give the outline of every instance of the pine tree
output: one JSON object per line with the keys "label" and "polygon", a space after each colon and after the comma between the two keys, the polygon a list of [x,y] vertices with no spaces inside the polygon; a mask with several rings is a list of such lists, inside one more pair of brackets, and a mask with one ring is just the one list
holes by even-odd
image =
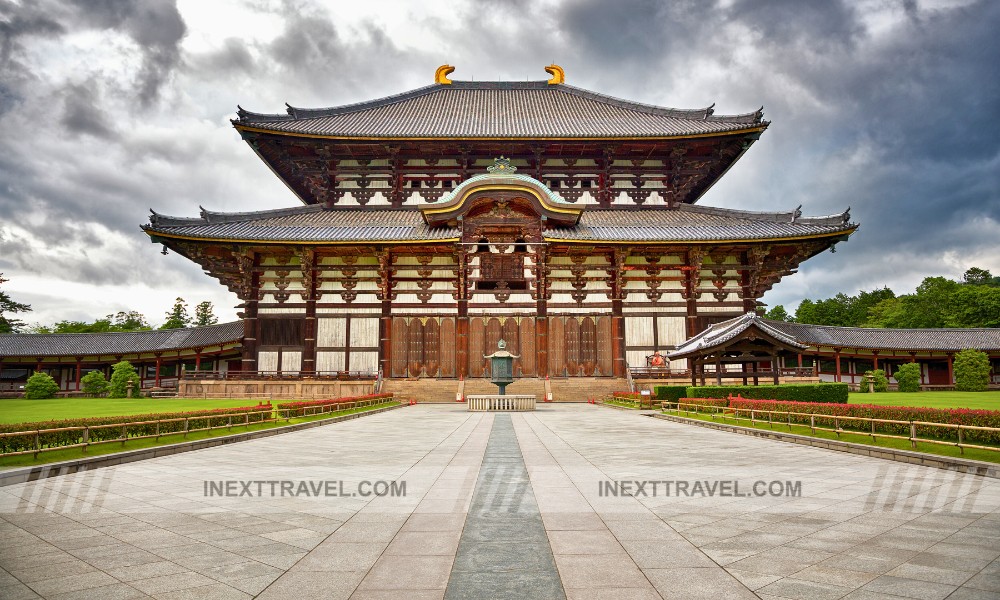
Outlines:
{"label": "pine tree", "polygon": [[[16,302],[12,299],[4,292],[0,290],[0,333],[18,333],[22,329],[24,325],[23,321],[5,315],[5,313],[13,314],[11,313],[27,312],[32,310],[30,305]],[[9,281],[2,277],[3,273],[0,273],[0,284]]]}
{"label": "pine tree", "polygon": [[174,329],[187,327],[191,324],[192,320],[188,312],[187,304],[183,298],[177,297],[171,310],[166,313],[167,320],[159,329]]}
{"label": "pine tree", "polygon": [[199,327],[203,326],[212,325],[218,323],[218,319],[214,314],[214,307],[212,303],[208,301],[204,301],[196,305],[194,325]]}

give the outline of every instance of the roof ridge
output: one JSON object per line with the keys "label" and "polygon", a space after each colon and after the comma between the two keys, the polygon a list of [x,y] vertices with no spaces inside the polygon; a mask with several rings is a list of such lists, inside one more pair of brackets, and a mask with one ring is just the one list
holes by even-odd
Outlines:
{"label": "roof ridge", "polygon": [[305,108],[292,106],[286,103],[286,114],[276,113],[259,113],[247,110],[237,105],[238,118],[231,123],[262,123],[306,120],[364,111],[389,105],[434,93],[451,90],[488,90],[521,89],[549,90],[568,94],[613,106],[644,113],[681,119],[743,124],[762,124],[763,107],[753,112],[730,115],[714,115],[714,103],[704,108],[688,109],[673,108],[632,101],[566,84],[551,85],[546,80],[530,81],[477,81],[454,80],[449,84],[433,84],[371,100],[335,106],[316,108]]}
{"label": "roof ridge", "polygon": [[128,334],[135,335],[172,334],[183,332],[189,333],[231,326],[235,324],[242,326],[243,321],[228,321],[226,322],[209,325],[181,328],[120,331],[86,332],[35,333],[6,333],[0,334],[0,337],[15,337],[22,338],[30,336],[35,337],[39,336],[54,337],[86,336],[103,335],[124,335]]}

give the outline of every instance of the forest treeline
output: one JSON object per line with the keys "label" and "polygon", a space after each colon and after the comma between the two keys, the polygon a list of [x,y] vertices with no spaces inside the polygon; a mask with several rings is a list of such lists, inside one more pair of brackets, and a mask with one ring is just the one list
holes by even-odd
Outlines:
{"label": "forest treeline", "polygon": [[804,299],[791,316],[781,304],[764,313],[767,318],[791,322],[851,327],[904,328],[955,328],[1000,327],[1000,276],[994,276],[987,270],[973,267],[967,270],[960,282],[941,277],[926,277],[912,294],[897,295],[887,287],[870,291],[862,291],[853,296],[841,293],[831,298],[816,300]]}

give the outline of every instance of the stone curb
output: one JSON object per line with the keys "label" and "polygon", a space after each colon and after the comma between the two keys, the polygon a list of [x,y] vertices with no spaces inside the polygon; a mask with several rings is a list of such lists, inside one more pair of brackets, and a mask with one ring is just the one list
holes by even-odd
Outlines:
{"label": "stone curb", "polygon": [[0,471],[0,488],[11,485],[111,466],[223,445],[278,435],[340,422],[402,408],[406,404],[400,404],[368,411],[269,429],[154,447],[59,462],[43,465]]}
{"label": "stone curb", "polygon": [[1000,479],[1000,464],[981,461],[941,456],[918,452],[873,446],[768,430],[764,430],[655,413],[646,415],[660,419],[757,437],[798,444],[918,465],[950,470],[992,478]]}

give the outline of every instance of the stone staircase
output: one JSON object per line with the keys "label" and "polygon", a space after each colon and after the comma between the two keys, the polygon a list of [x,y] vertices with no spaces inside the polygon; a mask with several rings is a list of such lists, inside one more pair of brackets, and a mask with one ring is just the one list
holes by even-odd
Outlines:
{"label": "stone staircase", "polygon": [[[548,391],[552,392],[554,402],[585,402],[591,399],[599,399],[609,396],[614,392],[628,390],[625,378],[590,377],[574,377],[572,378],[555,378],[547,381],[543,378],[520,378],[506,388],[508,394],[518,394],[535,395],[539,404],[544,403]],[[475,378],[462,381],[451,379],[439,379],[429,378],[407,379],[385,379],[381,390],[394,393],[397,399],[404,401],[413,399],[421,403],[455,403],[456,392],[465,395],[476,395],[497,394],[498,388],[486,378]]]}
{"label": "stone staircase", "polygon": [[387,393],[392,392],[397,400],[405,402],[412,399],[422,403],[455,403],[456,394],[459,390],[460,381],[453,379],[418,378],[420,379],[384,379],[382,391]]}
{"label": "stone staircase", "polygon": [[628,390],[628,384],[624,378],[597,377],[571,377],[567,378],[553,378],[549,380],[554,402],[586,402],[590,399],[599,399],[610,396],[614,392]]}

